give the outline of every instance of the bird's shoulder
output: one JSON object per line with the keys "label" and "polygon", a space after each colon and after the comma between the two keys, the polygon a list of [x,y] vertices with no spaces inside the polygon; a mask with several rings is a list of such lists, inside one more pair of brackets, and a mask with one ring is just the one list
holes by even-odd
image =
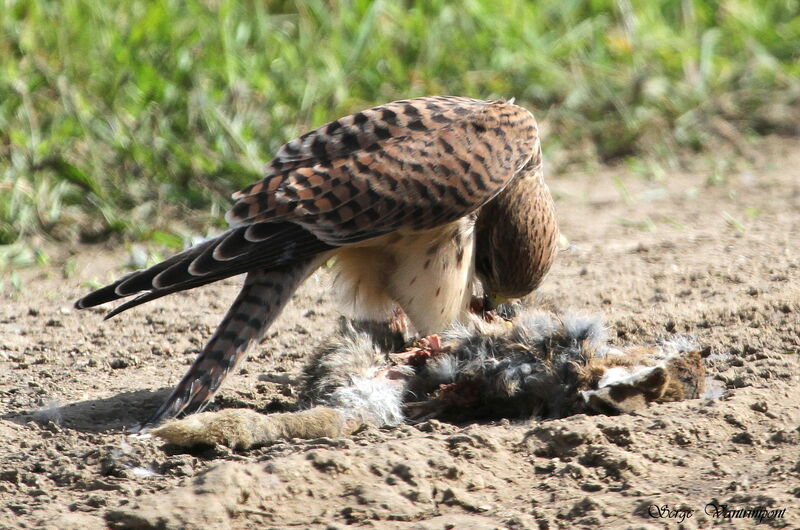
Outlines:
{"label": "bird's shoulder", "polygon": [[[477,208],[501,190],[538,147],[538,130],[533,116],[524,108],[502,100],[486,101],[462,97],[443,96],[400,100],[361,111],[328,123],[285,144],[267,166],[265,177],[233,195],[236,202],[226,217],[232,225],[274,219],[303,223],[329,241],[360,238],[410,225],[421,229],[450,221]],[[429,208],[430,214],[421,215],[419,208]]]}

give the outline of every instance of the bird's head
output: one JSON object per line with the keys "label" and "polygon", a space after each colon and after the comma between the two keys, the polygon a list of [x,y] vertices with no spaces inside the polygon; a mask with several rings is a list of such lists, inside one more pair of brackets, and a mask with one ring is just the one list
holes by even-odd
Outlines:
{"label": "bird's head", "polygon": [[481,208],[475,226],[475,261],[476,275],[480,279],[485,295],[484,301],[487,310],[507,301],[524,297],[532,292],[540,283],[548,271],[556,254],[558,235],[558,228],[552,198],[541,174],[541,157],[534,157],[501,193]]}
{"label": "bird's head", "polygon": [[501,263],[485,259],[480,262],[476,262],[476,272],[483,289],[483,310],[495,310],[500,305],[523,297],[531,293],[539,282],[532,282],[523,278],[527,273],[523,272],[522,277],[517,270],[512,270]]}

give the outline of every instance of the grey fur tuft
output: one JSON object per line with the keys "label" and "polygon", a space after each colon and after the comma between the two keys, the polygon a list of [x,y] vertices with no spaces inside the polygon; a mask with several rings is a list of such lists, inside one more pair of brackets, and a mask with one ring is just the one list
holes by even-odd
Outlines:
{"label": "grey fur tuft", "polygon": [[430,339],[405,352],[387,355],[400,348],[386,349],[394,336],[383,328],[343,322],[339,335],[322,348],[306,369],[304,397],[309,408],[300,412],[265,416],[243,408],[199,415],[165,425],[155,434],[181,446],[215,442],[243,448],[284,438],[337,437],[353,433],[363,424],[383,426],[432,418],[460,421],[493,418],[556,418],[579,413],[619,414],[639,411],[652,402],[676,401],[701,397],[705,389],[705,365],[693,341],[680,337],[664,342],[659,349],[634,346],[620,350],[608,348],[601,318],[570,315],[562,319],[548,313],[520,310],[510,323],[499,319],[488,322],[476,317],[447,331],[441,342]]}
{"label": "grey fur tuft", "polygon": [[[661,348],[650,350],[641,348],[630,354],[609,348],[602,317],[569,314],[561,318],[547,312],[521,309],[512,305],[513,321],[487,321],[474,315],[441,334],[443,350],[427,352],[412,365],[392,365],[385,354],[397,350],[395,337],[381,329],[343,321],[339,335],[311,360],[306,370],[305,398],[312,404],[337,408],[349,417],[380,425],[394,425],[404,421],[404,411],[412,419],[432,416],[455,420],[510,417],[529,417],[556,418],[582,412],[592,412],[584,392],[598,390],[600,378],[612,368],[614,373],[633,374],[652,368],[670,358],[697,350],[691,339],[679,337],[663,343]],[[614,403],[605,393],[593,402],[602,404],[602,412],[613,413]],[[403,403],[408,396],[414,403]]]}

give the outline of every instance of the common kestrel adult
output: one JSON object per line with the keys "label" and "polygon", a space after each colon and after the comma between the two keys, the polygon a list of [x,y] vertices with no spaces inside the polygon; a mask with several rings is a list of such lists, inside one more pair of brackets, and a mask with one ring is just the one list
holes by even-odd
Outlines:
{"label": "common kestrel adult", "polygon": [[403,310],[418,333],[429,334],[445,329],[467,312],[476,278],[490,300],[517,298],[532,292],[548,271],[556,253],[557,228],[552,199],[542,177],[540,144],[536,121],[529,111],[506,100],[484,101],[461,97],[427,97],[391,102],[338,119],[285,144],[267,166],[265,178],[232,195],[236,202],[226,216],[231,229],[149,268],[131,273],[75,302],[80,309],[139,294],[107,314],[106,319],[147,301],[246,272],[243,288],[206,346],[173,392],[144,425],[152,425],[179,414],[197,412],[208,404],[228,373],[240,362],[250,344],[260,339],[304,279],[333,257],[339,291],[352,317],[377,321],[388,320],[397,306]]}

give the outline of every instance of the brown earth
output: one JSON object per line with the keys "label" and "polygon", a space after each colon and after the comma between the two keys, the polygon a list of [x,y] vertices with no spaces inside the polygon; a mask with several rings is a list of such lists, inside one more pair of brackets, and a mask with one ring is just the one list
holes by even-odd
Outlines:
{"label": "brown earth", "polygon": [[[5,276],[0,305],[0,526],[16,528],[183,528],[342,527],[350,524],[386,528],[468,528],[679,527],[680,517],[652,517],[654,506],[693,511],[682,527],[753,527],[754,519],[723,519],[704,514],[707,503],[727,504],[729,509],[760,507],[786,510],[783,517],[762,524],[800,528],[800,286],[800,142],[774,139],[762,144],[755,163],[720,172],[674,168],[661,179],[647,179],[629,169],[602,169],[550,179],[568,245],[540,291],[541,301],[559,309],[605,314],[613,343],[649,343],[672,334],[691,335],[702,345],[712,385],[722,397],[659,405],[631,417],[577,416],[561,420],[454,425],[434,421],[388,429],[366,429],[347,439],[282,442],[240,454],[221,449],[176,451],[155,440],[127,436],[124,429],[145,418],[179,379],[234,297],[239,279],[168,297],[103,323],[100,311],[75,312],[71,302],[89,289],[84,282],[114,279],[129,255],[124,249],[75,248],[76,272],[60,265],[17,271],[19,282]],[[322,272],[308,282],[241,371],[225,386],[214,407],[248,407],[266,412],[293,410],[297,377],[304,359],[334,330],[336,312]]]}

